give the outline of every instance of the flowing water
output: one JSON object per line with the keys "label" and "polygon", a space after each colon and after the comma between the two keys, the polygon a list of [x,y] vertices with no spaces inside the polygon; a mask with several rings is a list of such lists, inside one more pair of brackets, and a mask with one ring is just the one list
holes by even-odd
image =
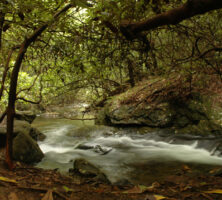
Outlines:
{"label": "flowing water", "polygon": [[43,141],[38,143],[45,155],[44,159],[36,166],[51,169],[58,168],[62,172],[67,172],[69,168],[73,168],[73,161],[77,158],[83,158],[91,162],[100,168],[108,177],[113,182],[117,182],[126,179],[135,184],[147,184],[167,174],[177,173],[177,170],[183,165],[188,163],[198,170],[207,171],[212,167],[218,166],[222,166],[222,158],[221,153],[217,148],[222,142],[220,138],[208,137],[208,138],[189,136],[174,136],[156,132],[149,133],[144,130],[142,135],[138,129],[134,128],[123,129],[101,126],[95,126],[93,121],[82,121],[62,119],[49,119],[40,117],[35,120],[33,125],[43,132],[48,137]]}

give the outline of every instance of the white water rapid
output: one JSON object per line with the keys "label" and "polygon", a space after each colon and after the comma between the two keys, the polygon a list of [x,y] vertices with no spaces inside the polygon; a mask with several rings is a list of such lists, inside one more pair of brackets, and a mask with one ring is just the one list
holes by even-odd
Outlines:
{"label": "white water rapid", "polygon": [[[215,141],[207,141],[207,146],[211,148],[204,148],[206,141],[197,139],[186,141],[180,143],[170,139],[162,138],[154,137],[156,133],[140,135],[136,134],[128,134],[122,131],[120,135],[118,131],[112,132],[108,127],[97,128],[95,129],[91,126],[72,122],[57,120],[47,121],[41,122],[42,127],[42,131],[47,137],[43,142],[39,142],[40,147],[45,155],[44,159],[37,165],[38,167],[49,168],[58,168],[64,172],[73,167],[73,161],[77,158],[84,158],[96,165],[105,173],[112,182],[118,181],[122,177],[129,178],[130,174],[135,173],[139,170],[137,166],[143,166],[144,171],[144,166],[154,163],[166,163],[190,163],[212,165],[222,165],[222,157],[220,157],[220,152],[215,151]],[[80,129],[85,126],[88,127],[85,132]],[[145,173],[142,170],[141,175]],[[215,155],[211,155],[213,151]]]}

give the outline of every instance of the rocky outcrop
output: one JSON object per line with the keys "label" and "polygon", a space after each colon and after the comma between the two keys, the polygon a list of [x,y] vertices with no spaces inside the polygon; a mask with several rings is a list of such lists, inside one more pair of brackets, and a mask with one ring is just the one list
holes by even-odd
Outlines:
{"label": "rocky outcrop", "polygon": [[76,173],[86,178],[90,178],[97,182],[110,183],[110,182],[104,173],[100,171],[100,169],[91,163],[87,161],[84,159],[76,159],[74,162],[73,167],[74,168],[69,171],[72,173]]}
{"label": "rocky outcrop", "polygon": [[221,119],[220,112],[221,108],[214,103],[213,104],[214,97],[205,95],[198,91],[194,91],[192,92],[188,90],[186,84],[181,84],[177,78],[173,78],[170,82],[166,82],[166,79],[159,79],[151,82],[146,82],[119,95],[114,97],[106,103],[105,107],[98,112],[96,124],[129,126],[127,125],[140,126],[144,126],[161,129],[169,129],[176,133],[192,133],[199,134],[222,133],[222,128],[218,119]]}

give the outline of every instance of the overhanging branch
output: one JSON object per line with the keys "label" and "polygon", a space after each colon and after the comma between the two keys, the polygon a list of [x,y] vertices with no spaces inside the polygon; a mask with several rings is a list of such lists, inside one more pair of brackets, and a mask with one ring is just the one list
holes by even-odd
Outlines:
{"label": "overhanging branch", "polygon": [[124,36],[129,40],[131,40],[137,37],[138,33],[151,30],[164,25],[174,25],[179,23],[184,20],[192,17],[196,15],[203,14],[212,10],[214,10],[222,8],[222,1],[220,0],[187,0],[187,2],[181,6],[177,8],[172,9],[167,12],[160,14],[157,15],[152,18],[146,19],[142,21],[138,22],[129,22],[125,21],[120,24],[120,29]]}

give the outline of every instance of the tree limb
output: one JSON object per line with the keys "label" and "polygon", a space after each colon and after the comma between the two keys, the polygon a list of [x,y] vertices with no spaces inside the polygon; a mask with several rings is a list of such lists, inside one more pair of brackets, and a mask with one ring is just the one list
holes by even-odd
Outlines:
{"label": "tree limb", "polygon": [[0,118],[0,124],[2,122],[7,114],[7,108],[2,114]]}
{"label": "tree limb", "polygon": [[14,51],[15,50],[20,47],[16,46],[14,47],[9,51],[5,66],[4,71],[2,77],[0,92],[0,100],[1,100],[3,92],[5,87],[5,83],[7,75],[9,69],[9,65],[12,55]]}
{"label": "tree limb", "polygon": [[130,22],[126,21],[121,23],[120,25],[120,29],[123,35],[129,40],[136,38],[139,33],[144,31],[148,31],[164,25],[174,25],[179,23],[184,20],[192,17],[196,15],[203,14],[212,10],[214,10],[222,8],[222,1],[220,0],[187,0],[187,2],[181,6],[177,8],[172,9],[164,13],[160,14],[157,15],[152,18],[146,19],[142,21],[138,22]]}
{"label": "tree limb", "polygon": [[38,104],[41,103],[41,98],[40,100],[36,102],[26,99],[22,97],[18,97],[17,99],[16,97],[16,100],[20,100],[24,101],[28,103],[34,104]]}

